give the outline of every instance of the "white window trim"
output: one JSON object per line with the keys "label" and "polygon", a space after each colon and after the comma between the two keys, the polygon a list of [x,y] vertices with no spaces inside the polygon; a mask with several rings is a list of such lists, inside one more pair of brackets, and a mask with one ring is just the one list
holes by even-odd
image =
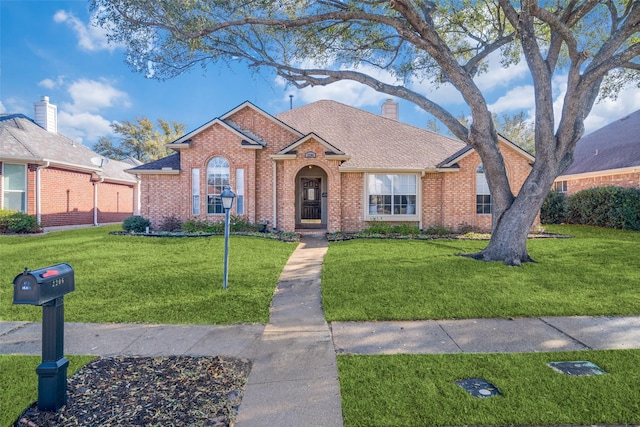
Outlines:
{"label": "white window trim", "polygon": [[[2,190],[0,193],[0,205],[1,209],[5,209],[5,192],[10,193],[19,193],[24,194],[25,199],[25,203],[24,210],[19,211],[25,213],[28,211],[28,202],[29,198],[28,189],[28,172],[27,164],[14,163],[2,162]],[[4,167],[8,164],[19,166],[23,166],[25,170],[24,191],[8,190],[5,187],[4,179],[5,175]]]}
{"label": "white window trim", "polygon": [[[386,172],[364,173],[363,188],[363,215],[364,221],[404,222],[421,221],[421,217],[422,193],[422,183],[421,174],[417,173],[399,173],[390,171]],[[372,214],[369,213],[369,190],[368,183],[370,175],[411,175],[416,177],[416,201],[415,214],[405,214],[392,215]]]}

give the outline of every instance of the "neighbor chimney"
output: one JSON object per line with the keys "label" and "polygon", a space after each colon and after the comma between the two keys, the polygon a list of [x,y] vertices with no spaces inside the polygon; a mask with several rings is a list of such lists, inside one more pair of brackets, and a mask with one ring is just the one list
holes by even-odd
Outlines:
{"label": "neighbor chimney", "polygon": [[57,133],[57,107],[54,105],[49,103],[49,96],[41,96],[41,102],[34,103],[35,115],[35,122],[46,130],[53,133]]}
{"label": "neighbor chimney", "polygon": [[397,121],[398,119],[398,103],[393,101],[392,99],[387,99],[383,105],[382,106],[382,113],[381,115],[386,118],[392,119]]}

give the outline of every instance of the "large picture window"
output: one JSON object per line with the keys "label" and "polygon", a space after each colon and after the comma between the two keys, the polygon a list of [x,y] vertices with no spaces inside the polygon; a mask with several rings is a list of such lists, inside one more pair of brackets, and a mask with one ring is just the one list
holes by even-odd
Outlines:
{"label": "large picture window", "polygon": [[488,184],[486,178],[483,165],[484,164],[480,164],[476,172],[476,214],[492,214],[491,201],[491,196]]}
{"label": "large picture window", "polygon": [[3,204],[2,208],[6,210],[13,210],[21,212],[26,212],[26,196],[27,176],[26,165],[3,163]]}
{"label": "large picture window", "polygon": [[370,216],[379,215],[390,215],[395,216],[412,215],[416,215],[417,185],[417,179],[416,175],[393,175],[389,174],[381,175],[377,174],[368,175],[368,211]]}
{"label": "large picture window", "polygon": [[226,185],[230,185],[230,174],[229,163],[223,158],[219,157],[215,157],[208,163],[207,170],[207,214],[220,214],[224,213],[222,202],[220,196]]}

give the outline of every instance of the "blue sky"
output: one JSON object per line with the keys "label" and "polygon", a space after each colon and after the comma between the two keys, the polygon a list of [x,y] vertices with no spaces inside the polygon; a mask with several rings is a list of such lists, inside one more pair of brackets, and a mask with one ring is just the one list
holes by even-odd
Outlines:
{"label": "blue sky", "polygon": [[[58,108],[58,132],[91,147],[101,136],[111,136],[110,124],[145,116],[156,122],[158,118],[185,123],[188,132],[248,100],[273,115],[289,109],[290,95],[294,95],[293,106],[300,106],[319,99],[331,99],[376,113],[380,112],[381,104],[389,97],[353,82],[341,82],[325,87],[318,87],[301,90],[286,86],[271,72],[252,73],[240,63],[231,67],[197,69],[168,81],[151,80],[133,71],[124,63],[125,51],[120,47],[107,44],[103,32],[93,25],[86,0],[64,1],[0,0],[0,113],[22,113],[33,118],[33,104],[46,95]],[[478,78],[478,85],[483,89],[494,112],[514,114],[523,111],[532,114],[533,98],[525,64],[521,63],[509,69],[485,74]],[[623,91],[615,102],[608,101],[597,104],[585,123],[588,133],[640,108],[640,91],[635,87]],[[429,94],[456,115],[463,114],[465,109],[461,99],[451,88],[443,87],[435,91],[424,83],[416,83],[413,87]],[[430,116],[408,103],[400,100],[400,120],[424,128]],[[560,84],[556,90],[557,106],[561,106],[563,90]],[[384,79],[389,79],[378,71],[372,71]]]}

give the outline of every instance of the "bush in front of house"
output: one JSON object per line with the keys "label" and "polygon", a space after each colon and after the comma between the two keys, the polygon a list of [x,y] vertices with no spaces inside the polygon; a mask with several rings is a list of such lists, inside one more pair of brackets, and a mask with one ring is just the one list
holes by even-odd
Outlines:
{"label": "bush in front of house", "polygon": [[540,215],[540,221],[544,224],[560,224],[566,222],[567,218],[567,197],[562,193],[551,191],[547,196],[541,208]]}
{"label": "bush in front of house", "polygon": [[192,218],[183,222],[182,227],[182,231],[189,233],[219,233],[224,232],[224,221],[212,222],[205,219],[197,218]]}
{"label": "bush in front of house", "polygon": [[151,228],[151,221],[148,219],[138,215],[134,215],[129,217],[124,220],[122,225],[123,229],[127,232],[142,233],[146,232],[147,227]]}
{"label": "bush in front of house", "polygon": [[567,223],[589,225],[630,230],[640,230],[640,188],[605,187],[585,189],[568,197],[567,210]]}
{"label": "bush in front of house", "polygon": [[0,210],[0,233],[4,234],[9,233],[16,233],[20,234],[35,233],[39,232],[41,229],[35,216],[20,212],[4,210]]}
{"label": "bush in front of house", "polygon": [[164,216],[158,227],[158,231],[171,232],[177,232],[182,230],[183,223],[181,219],[174,215],[169,216]]}

